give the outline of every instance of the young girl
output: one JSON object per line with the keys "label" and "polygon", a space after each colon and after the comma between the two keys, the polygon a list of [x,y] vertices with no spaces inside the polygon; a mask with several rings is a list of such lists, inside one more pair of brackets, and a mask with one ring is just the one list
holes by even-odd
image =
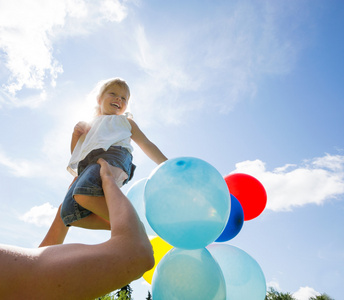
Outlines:
{"label": "young girl", "polygon": [[150,159],[159,164],[167,159],[157,146],[150,141],[139,128],[135,122],[125,114],[130,96],[130,90],[125,81],[116,78],[108,81],[101,86],[97,99],[98,104],[96,116],[92,123],[80,122],[75,126],[71,142],[71,149],[72,155],[67,168],[72,174],[76,176],[68,191],[64,201],[59,208],[58,213],[47,235],[40,246],[63,243],[69,226],[74,226],[92,229],[110,229],[108,208],[105,199],[99,172],[101,167],[96,162],[101,157],[111,165],[114,179],[119,187],[126,183],[132,178],[135,167],[132,163],[132,153],[131,139],[137,144]]}

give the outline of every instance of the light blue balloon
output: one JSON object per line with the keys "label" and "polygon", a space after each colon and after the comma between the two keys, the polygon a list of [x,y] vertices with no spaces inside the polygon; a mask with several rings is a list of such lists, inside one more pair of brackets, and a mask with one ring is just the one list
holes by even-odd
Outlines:
{"label": "light blue balloon", "polygon": [[188,250],[173,248],[162,259],[157,266],[152,278],[152,294],[153,300],[202,300],[226,300],[225,281],[221,270],[219,266],[207,249]]}
{"label": "light blue balloon", "polygon": [[227,299],[234,300],[264,300],[266,293],[266,284],[265,277],[261,268],[257,262],[248,254],[244,251],[236,247],[226,244],[213,244],[206,247],[219,264],[225,278],[226,286]]}
{"label": "light blue balloon", "polygon": [[157,235],[151,227],[148,222],[146,218],[145,212],[144,195],[145,183],[146,185],[147,178],[144,178],[134,183],[127,192],[126,196],[130,201],[133,205],[139,217],[145,228],[147,234],[151,236],[157,236]]}
{"label": "light blue balloon", "polygon": [[158,166],[151,174],[146,183],[144,194],[147,220],[155,232],[163,239],[173,246],[178,248],[189,249],[196,249],[203,248],[212,243],[221,233],[227,223],[230,211],[230,197],[227,185],[220,173],[210,164],[200,159],[189,157],[182,157],[171,159]]}

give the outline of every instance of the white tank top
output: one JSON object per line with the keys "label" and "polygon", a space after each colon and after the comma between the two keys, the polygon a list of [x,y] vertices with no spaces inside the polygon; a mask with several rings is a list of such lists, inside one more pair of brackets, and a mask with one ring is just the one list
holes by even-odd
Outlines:
{"label": "white tank top", "polygon": [[112,145],[121,146],[132,152],[133,148],[131,144],[131,126],[127,118],[127,115],[102,115],[95,118],[91,124],[91,129],[87,134],[83,134],[79,139],[75,147],[68,165],[67,169],[72,175],[77,176],[77,167],[79,162],[81,161],[93,150],[103,148],[106,152]]}

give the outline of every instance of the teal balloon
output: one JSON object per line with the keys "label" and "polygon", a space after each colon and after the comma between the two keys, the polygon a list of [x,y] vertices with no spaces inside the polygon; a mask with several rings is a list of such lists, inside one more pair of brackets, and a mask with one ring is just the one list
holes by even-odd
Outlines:
{"label": "teal balloon", "polygon": [[215,241],[224,229],[229,217],[230,209],[230,197],[227,185],[220,173],[210,164],[200,159],[189,157],[181,157],[179,158],[171,159],[158,166],[152,173],[147,180],[144,194],[147,220],[154,231],[163,239],[174,247],[185,249],[196,249],[203,248]]}
{"label": "teal balloon", "polygon": [[162,259],[157,266],[152,278],[152,296],[154,300],[188,300],[193,299],[226,300],[226,294],[225,281],[221,269],[208,250],[204,248],[200,249],[192,250],[173,248]]}
{"label": "teal balloon", "polygon": [[226,286],[227,299],[234,300],[264,300],[266,293],[266,284],[265,277],[261,268],[257,262],[248,254],[244,251],[236,247],[226,244],[213,244],[206,247],[219,264],[225,278]]}
{"label": "teal balloon", "polygon": [[130,201],[134,207],[139,217],[145,228],[147,234],[151,236],[157,236],[157,235],[151,227],[148,222],[146,218],[145,210],[144,197],[144,191],[147,178],[144,178],[134,183],[127,192],[126,196]]}

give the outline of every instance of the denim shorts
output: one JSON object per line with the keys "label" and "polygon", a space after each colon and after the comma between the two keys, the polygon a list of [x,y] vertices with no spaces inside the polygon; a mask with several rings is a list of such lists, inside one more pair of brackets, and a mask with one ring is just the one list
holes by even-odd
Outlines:
{"label": "denim shorts", "polygon": [[104,196],[100,174],[100,165],[96,163],[99,158],[102,158],[107,161],[110,165],[121,168],[129,176],[123,183],[123,185],[132,179],[136,166],[132,162],[132,155],[126,148],[119,146],[111,146],[108,150],[98,149],[91,151],[78,165],[78,176],[69,189],[63,202],[61,209],[61,217],[65,225],[67,226],[76,221],[88,216],[93,213],[77,203],[74,198],[74,195],[85,195],[97,197],[101,197]]}

